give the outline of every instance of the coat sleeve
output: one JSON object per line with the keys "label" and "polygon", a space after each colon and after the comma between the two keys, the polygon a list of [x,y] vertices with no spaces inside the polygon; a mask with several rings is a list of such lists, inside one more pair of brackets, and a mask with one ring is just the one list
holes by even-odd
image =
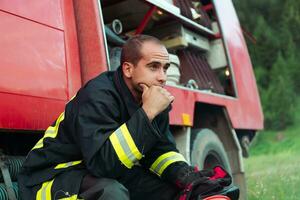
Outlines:
{"label": "coat sleeve", "polygon": [[74,120],[75,125],[76,141],[82,153],[84,162],[89,172],[95,176],[100,177],[116,178],[120,176],[124,170],[129,169],[143,157],[152,147],[156,142],[160,136],[158,132],[153,128],[143,109],[138,109],[127,122],[123,123],[120,122],[120,108],[119,104],[109,90],[102,90],[104,91],[94,93],[85,91],[79,92],[77,97],[78,101],[75,111],[76,116]]}
{"label": "coat sleeve", "polygon": [[161,137],[160,138],[155,145],[150,151],[145,154],[145,158],[141,162],[143,166],[150,169],[150,171],[165,179],[173,182],[172,179],[176,177],[176,172],[178,168],[184,167],[188,165],[184,157],[177,150],[174,138],[169,129],[169,118],[168,109],[160,115],[153,126],[157,126],[157,128],[160,132]]}

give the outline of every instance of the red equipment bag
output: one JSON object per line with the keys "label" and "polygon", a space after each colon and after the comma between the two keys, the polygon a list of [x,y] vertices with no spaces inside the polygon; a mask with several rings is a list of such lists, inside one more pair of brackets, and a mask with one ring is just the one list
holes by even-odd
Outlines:
{"label": "red equipment bag", "polygon": [[[213,181],[217,181],[222,187],[216,191],[217,190],[212,190],[211,192],[207,193],[202,193],[197,196],[199,197],[191,197],[194,189],[194,184],[188,186],[188,187],[183,190],[178,199],[179,200],[231,200],[238,200],[239,196],[239,190],[236,186],[230,185],[231,183],[231,177],[227,171],[221,167],[220,166],[216,166],[213,170],[213,175],[209,177],[209,180]],[[196,183],[195,183],[196,186],[198,184]]]}
{"label": "red equipment bag", "polygon": [[223,195],[213,195],[215,196],[211,196],[203,199],[204,200],[232,200],[228,197]]}

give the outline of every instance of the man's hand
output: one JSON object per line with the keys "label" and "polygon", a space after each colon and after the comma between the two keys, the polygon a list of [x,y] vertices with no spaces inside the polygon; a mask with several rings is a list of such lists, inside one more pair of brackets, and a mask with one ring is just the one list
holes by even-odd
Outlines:
{"label": "man's hand", "polygon": [[140,84],[140,85],[143,89],[142,100],[143,105],[142,107],[146,113],[150,121],[151,121],[160,113],[168,107],[170,103],[174,100],[174,96],[173,96],[165,89],[159,86],[151,85],[153,86],[149,87],[148,86],[144,84]]}
{"label": "man's hand", "polygon": [[175,181],[175,183],[179,189],[183,189],[180,195],[185,197],[187,199],[198,199],[199,196],[207,196],[216,194],[220,194],[223,189],[231,184],[232,180],[231,176],[229,175],[227,171],[220,166],[216,166],[213,170],[202,170],[200,171],[196,168],[188,166],[182,168],[178,170],[177,178]]}

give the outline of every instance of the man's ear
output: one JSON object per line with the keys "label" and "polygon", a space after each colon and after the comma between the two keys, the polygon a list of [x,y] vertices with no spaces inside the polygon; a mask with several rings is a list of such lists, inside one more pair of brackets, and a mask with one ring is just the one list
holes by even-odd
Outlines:
{"label": "man's ear", "polygon": [[127,62],[123,62],[122,67],[123,74],[126,78],[130,78],[132,77],[133,67],[134,67],[132,63]]}

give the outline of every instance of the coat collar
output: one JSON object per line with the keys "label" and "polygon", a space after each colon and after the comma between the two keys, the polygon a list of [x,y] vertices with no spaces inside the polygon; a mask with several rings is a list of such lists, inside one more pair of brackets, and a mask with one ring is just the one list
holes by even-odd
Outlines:
{"label": "coat collar", "polygon": [[126,84],[123,78],[122,71],[121,67],[118,67],[114,74],[114,80],[116,87],[122,98],[126,106],[128,112],[131,117],[136,111],[139,107],[138,103],[133,96]]}

